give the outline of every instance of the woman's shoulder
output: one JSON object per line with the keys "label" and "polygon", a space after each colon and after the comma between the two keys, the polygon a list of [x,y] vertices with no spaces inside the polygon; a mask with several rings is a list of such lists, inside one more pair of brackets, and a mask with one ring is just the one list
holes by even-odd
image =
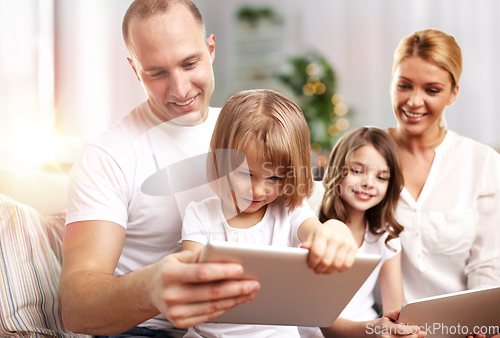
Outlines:
{"label": "woman's shoulder", "polygon": [[453,148],[463,148],[465,147],[470,148],[475,151],[479,151],[483,153],[496,152],[493,148],[487,145],[466,136],[461,135],[453,131],[448,131],[450,138],[450,143],[456,146]]}
{"label": "woman's shoulder", "polygon": [[500,160],[500,154],[491,147],[487,145],[452,131],[448,131],[447,140],[448,145],[445,147],[444,152],[451,156],[457,156],[466,160],[468,159],[477,162],[477,161],[481,162],[481,160],[485,161],[493,158],[496,161]]}

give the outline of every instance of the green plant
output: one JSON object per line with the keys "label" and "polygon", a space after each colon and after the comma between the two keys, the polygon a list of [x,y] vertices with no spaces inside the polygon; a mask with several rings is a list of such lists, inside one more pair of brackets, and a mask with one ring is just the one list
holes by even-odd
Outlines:
{"label": "green plant", "polygon": [[278,22],[278,16],[276,12],[270,7],[266,6],[261,7],[249,6],[240,6],[236,13],[236,16],[239,22],[247,22],[252,28],[258,25],[260,20],[266,19],[272,22]]}
{"label": "green plant", "polygon": [[353,112],[349,112],[344,102],[343,96],[337,92],[337,81],[335,72],[329,62],[323,57],[315,52],[310,52],[302,56],[296,56],[289,58],[288,63],[291,66],[289,71],[285,73],[276,74],[277,79],[289,89],[295,97],[294,98],[302,110],[306,119],[311,132],[312,151],[318,155],[322,149],[330,149],[342,132],[349,127],[349,122],[346,117],[350,116]]}

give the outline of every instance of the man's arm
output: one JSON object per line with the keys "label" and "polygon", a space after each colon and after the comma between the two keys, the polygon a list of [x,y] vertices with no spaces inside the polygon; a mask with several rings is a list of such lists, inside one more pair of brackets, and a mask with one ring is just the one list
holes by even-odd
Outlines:
{"label": "man's arm", "polygon": [[188,264],[197,262],[198,255],[187,251],[169,255],[156,263],[119,277],[113,275],[116,266],[121,253],[125,237],[125,229],[116,223],[104,221],[85,221],[67,224],[63,244],[63,262],[60,286],[63,321],[70,330],[87,334],[114,335],[121,333],[157,315],[161,312],[177,327],[188,327],[211,319],[239,304],[251,300],[260,287],[257,281],[235,281],[243,272],[241,266],[233,264]]}

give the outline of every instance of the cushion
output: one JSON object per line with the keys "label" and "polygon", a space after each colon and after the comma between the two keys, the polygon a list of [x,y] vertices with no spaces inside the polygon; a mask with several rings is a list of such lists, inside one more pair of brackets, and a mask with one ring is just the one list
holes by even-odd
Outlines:
{"label": "cushion", "polygon": [[45,224],[45,229],[50,246],[53,252],[61,265],[62,263],[62,242],[65,226],[65,218],[66,214],[63,212],[48,216],[44,218]]}
{"label": "cushion", "polygon": [[[62,215],[46,219],[34,209],[0,194],[0,336],[17,337],[89,337],[89,336],[73,334],[64,327],[61,319],[58,288],[61,265],[56,253],[60,254],[60,245],[64,219]],[[56,250],[54,253],[51,243]]]}
{"label": "cushion", "polygon": [[47,216],[65,210],[66,204],[67,188],[68,176],[51,174],[33,171],[25,171],[6,169],[0,169],[0,194],[10,197],[17,201],[30,206],[34,208],[44,216]]}

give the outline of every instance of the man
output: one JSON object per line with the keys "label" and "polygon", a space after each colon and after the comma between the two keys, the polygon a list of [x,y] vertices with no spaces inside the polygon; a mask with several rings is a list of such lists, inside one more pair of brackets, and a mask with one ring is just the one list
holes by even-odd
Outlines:
{"label": "man", "polygon": [[209,107],[209,100],[214,88],[212,65],[215,54],[215,39],[213,35],[206,39],[203,20],[196,6],[188,0],[136,0],[130,6],[123,20],[123,36],[130,55],[129,62],[147,94],[148,100],[110,128],[96,141],[86,146],[71,175],[66,231],[63,246],[64,259],[60,287],[63,319],[68,328],[75,332],[99,335],[116,335],[139,325],[156,330],[146,331],[145,335],[157,335],[156,329],[173,336],[180,336],[183,332],[173,326],[186,327],[211,319],[238,304],[252,299],[260,284],[254,281],[221,281],[237,278],[242,272],[241,266],[225,264],[184,264],[196,262],[198,256],[185,252],[177,253],[182,221],[175,196],[149,196],[141,192],[141,184],[157,170],[178,161],[207,152],[211,135],[219,110]]}
{"label": "man", "polygon": [[[236,279],[242,274],[242,266],[234,264],[197,264],[198,255],[180,251],[177,242],[181,236],[182,216],[186,203],[195,198],[180,187],[187,181],[199,181],[199,177],[189,177],[190,171],[165,170],[207,153],[211,136],[219,110],[209,107],[209,100],[214,88],[213,64],[216,40],[212,34],[207,39],[201,14],[191,0],[135,0],[130,6],[123,20],[123,36],[130,55],[129,62],[149,99],[107,130],[98,140],[86,146],[71,172],[60,288],[63,321],[71,331],[97,335],[118,335],[122,337],[181,337],[185,331],[179,330],[211,319],[239,304],[252,300],[260,286],[257,281]],[[337,267],[341,269],[351,266],[354,257],[352,247],[339,236]],[[203,195],[196,193],[196,199],[201,199]]]}

